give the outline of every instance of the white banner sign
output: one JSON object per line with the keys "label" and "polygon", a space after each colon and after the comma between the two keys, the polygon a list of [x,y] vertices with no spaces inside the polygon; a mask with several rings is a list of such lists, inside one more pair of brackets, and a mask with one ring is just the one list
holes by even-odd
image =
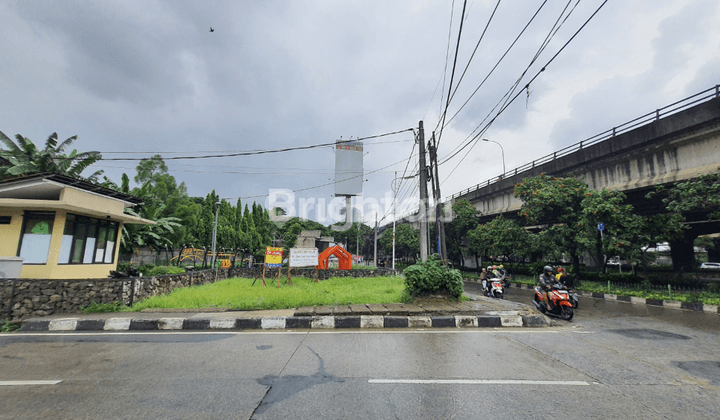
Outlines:
{"label": "white banner sign", "polygon": [[318,248],[291,248],[290,251],[289,267],[297,267],[318,266]]}

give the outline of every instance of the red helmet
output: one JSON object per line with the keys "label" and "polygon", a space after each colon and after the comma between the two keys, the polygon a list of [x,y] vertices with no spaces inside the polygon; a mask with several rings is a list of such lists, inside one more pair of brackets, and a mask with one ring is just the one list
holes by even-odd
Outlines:
{"label": "red helmet", "polygon": [[495,265],[492,266],[493,269],[497,269],[497,266]]}

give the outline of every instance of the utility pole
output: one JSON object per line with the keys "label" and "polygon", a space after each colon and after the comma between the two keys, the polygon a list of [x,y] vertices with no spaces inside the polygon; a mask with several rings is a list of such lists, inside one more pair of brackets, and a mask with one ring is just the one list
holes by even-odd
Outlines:
{"label": "utility pole", "polygon": [[420,204],[419,208],[420,230],[420,249],[421,261],[426,262],[428,257],[427,224],[427,204],[428,199],[427,182],[427,169],[425,153],[424,126],[422,119],[419,123],[418,143],[419,145],[419,172]]}
{"label": "utility pole", "polygon": [[374,264],[376,268],[377,266],[377,241],[378,227],[378,223],[377,214],[376,212],[374,235]]}
{"label": "utility pole", "polygon": [[444,224],[442,217],[442,207],[440,187],[437,157],[437,153],[435,133],[433,132],[432,138],[429,147],[431,171],[432,176],[434,200],[435,200],[435,207],[436,229],[438,237],[439,247],[439,252],[444,263],[447,267],[447,254]]}

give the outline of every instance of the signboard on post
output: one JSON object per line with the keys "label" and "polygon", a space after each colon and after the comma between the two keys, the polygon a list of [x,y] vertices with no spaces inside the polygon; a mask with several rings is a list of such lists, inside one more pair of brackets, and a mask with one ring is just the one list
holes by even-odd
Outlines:
{"label": "signboard on post", "polygon": [[362,142],[356,141],[337,141],[335,148],[335,196],[350,196],[362,194],[363,174],[363,146]]}
{"label": "signboard on post", "polygon": [[290,250],[289,267],[304,267],[313,266],[313,267],[318,265],[318,248],[291,248]]}
{"label": "signboard on post", "polygon": [[265,263],[265,267],[272,268],[280,268],[282,265],[282,259],[283,247],[266,247]]}

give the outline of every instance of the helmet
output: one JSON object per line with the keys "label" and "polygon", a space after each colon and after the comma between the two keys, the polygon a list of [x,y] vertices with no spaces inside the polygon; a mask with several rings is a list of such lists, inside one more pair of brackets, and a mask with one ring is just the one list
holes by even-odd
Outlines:
{"label": "helmet", "polygon": [[492,270],[492,266],[488,266],[487,269],[488,270]]}
{"label": "helmet", "polygon": [[498,267],[495,265],[493,265],[492,268],[495,269]]}
{"label": "helmet", "polygon": [[545,274],[546,273],[552,273],[553,270],[552,267],[548,266],[545,266],[543,270]]}
{"label": "helmet", "polygon": [[498,268],[503,269],[504,267],[502,264],[498,266]]}
{"label": "helmet", "polygon": [[563,271],[562,267],[558,267],[557,271],[558,269],[558,272],[562,272]]}

